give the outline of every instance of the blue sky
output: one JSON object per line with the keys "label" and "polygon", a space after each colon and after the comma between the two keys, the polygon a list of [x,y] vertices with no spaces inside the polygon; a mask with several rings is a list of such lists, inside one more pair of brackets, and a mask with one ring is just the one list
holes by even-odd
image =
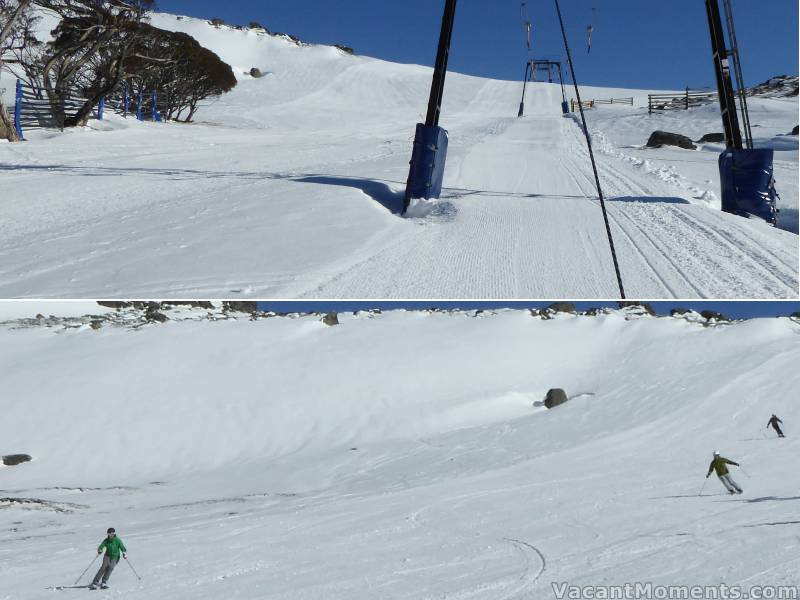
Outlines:
{"label": "blue sky", "polygon": [[[402,308],[411,309],[424,309],[434,307],[446,309],[457,308],[470,309],[517,308],[521,309],[533,307],[542,308],[548,306],[552,301],[536,301],[514,302],[478,301],[440,302],[436,301],[267,301],[258,303],[260,310],[280,312],[346,312],[376,308],[387,310]],[[785,316],[800,311],[800,302],[776,301],[753,302],[719,301],[659,301],[650,303],[659,314],[668,314],[673,307],[688,308],[698,311],[709,310],[720,312],[732,318],[747,318]],[[588,301],[575,303],[579,311],[595,307],[616,307],[617,303],[613,301]]]}
{"label": "blue sky", "polygon": [[[704,1],[700,0],[561,0],[580,83],[588,84],[668,89],[715,86]],[[209,0],[158,0],[159,10],[207,18],[218,17],[236,25],[259,21],[271,30],[294,34],[309,42],[348,45],[361,54],[399,62],[433,65],[444,0],[233,0],[225,3]],[[520,17],[520,0],[460,0],[453,42],[450,68],[458,72],[503,79],[521,79],[527,54],[524,31]],[[733,0],[744,74],[748,84],[759,83],[777,74],[798,74],[798,0]],[[563,50],[552,0],[528,0],[528,14],[534,29],[534,57],[562,59]],[[594,28],[592,53],[586,51],[586,27],[591,23]]]}

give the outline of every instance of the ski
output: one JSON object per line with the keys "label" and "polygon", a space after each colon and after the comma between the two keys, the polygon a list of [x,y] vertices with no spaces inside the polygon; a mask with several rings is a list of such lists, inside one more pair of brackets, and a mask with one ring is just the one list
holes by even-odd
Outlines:
{"label": "ski", "polygon": [[53,590],[57,590],[80,589],[89,589],[90,585],[64,585],[60,586],[52,586],[44,589]]}

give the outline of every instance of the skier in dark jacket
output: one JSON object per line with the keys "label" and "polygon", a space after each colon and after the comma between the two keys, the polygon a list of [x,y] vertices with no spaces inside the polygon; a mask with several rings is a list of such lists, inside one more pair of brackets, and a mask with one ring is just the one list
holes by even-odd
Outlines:
{"label": "skier in dark jacket", "polygon": [[720,456],[719,452],[715,451],[713,455],[713,459],[710,464],[706,478],[714,471],[730,494],[741,494],[743,490],[731,478],[727,465],[732,465],[739,466],[739,464],[726,458]]}
{"label": "skier in dark jacket", "polygon": [[107,583],[113,571],[120,559],[121,554],[123,558],[127,558],[126,554],[127,550],[121,539],[117,537],[114,528],[107,529],[107,537],[102,541],[97,550],[98,554],[102,554],[105,549],[105,555],[101,566],[88,589],[95,590],[98,586],[103,589],[108,589]]}
{"label": "skier in dark jacket", "polygon": [[768,422],[767,427],[772,426],[777,433],[780,438],[785,437],[778,423],[782,424],[782,422],[774,413]]}

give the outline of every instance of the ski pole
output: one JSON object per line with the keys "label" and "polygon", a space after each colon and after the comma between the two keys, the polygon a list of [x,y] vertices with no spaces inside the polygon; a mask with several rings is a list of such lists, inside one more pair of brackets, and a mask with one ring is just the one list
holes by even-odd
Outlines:
{"label": "ski pole", "polygon": [[750,476],[740,465],[739,467],[742,472],[749,478],[750,478]]}
{"label": "ski pole", "polygon": [[704,482],[698,495],[699,496],[701,496],[705,486],[708,480],[708,478],[706,478]]}
{"label": "ski pole", "polygon": [[75,582],[74,585],[78,585],[79,582],[86,573],[92,566],[100,555],[100,553],[96,554],[94,558],[88,567],[83,571],[79,577]]}
{"label": "ski pole", "polygon": [[142,578],[140,577],[126,556],[125,560],[138,579],[139,580],[141,581]]}

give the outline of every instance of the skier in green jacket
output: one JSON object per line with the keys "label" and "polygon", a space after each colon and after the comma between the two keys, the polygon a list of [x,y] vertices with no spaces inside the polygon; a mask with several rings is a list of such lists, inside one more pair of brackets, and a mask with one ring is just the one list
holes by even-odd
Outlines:
{"label": "skier in green jacket", "polygon": [[114,569],[118,563],[121,554],[123,558],[127,558],[126,554],[127,550],[121,539],[117,537],[114,527],[107,530],[107,537],[102,541],[97,550],[98,554],[102,554],[105,549],[105,555],[101,566],[88,589],[94,590],[98,588],[107,589],[108,587],[107,583]]}
{"label": "skier in green jacket", "polygon": [[735,462],[723,457],[721,457],[719,452],[715,451],[706,476],[707,479],[714,470],[727,490],[731,494],[741,494],[743,490],[738,485],[731,477],[727,465],[732,465],[739,466],[739,463]]}

